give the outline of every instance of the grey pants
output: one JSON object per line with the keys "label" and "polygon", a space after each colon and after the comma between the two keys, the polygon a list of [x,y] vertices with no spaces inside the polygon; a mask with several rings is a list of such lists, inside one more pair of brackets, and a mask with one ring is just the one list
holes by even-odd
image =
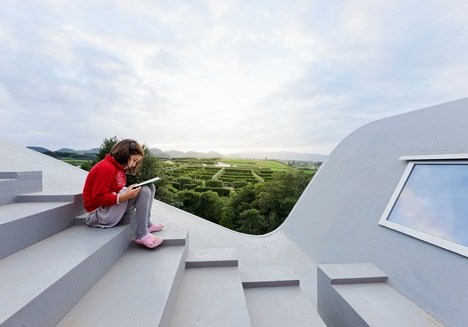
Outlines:
{"label": "grey pants", "polygon": [[140,191],[136,197],[120,204],[99,208],[88,216],[86,223],[90,226],[95,227],[108,228],[117,225],[124,215],[130,214],[135,209],[136,231],[135,239],[140,239],[149,233],[148,228],[152,225],[150,220],[152,205],[155,193],[155,187],[152,183],[148,185],[142,186]]}
{"label": "grey pants", "polygon": [[136,221],[136,239],[140,239],[145,236],[149,233],[148,228],[152,224],[150,219],[152,206],[155,193],[155,186],[152,184],[147,184],[149,185],[142,186],[140,191],[136,197],[127,201],[127,206],[126,213],[131,210],[136,209],[135,217]]}

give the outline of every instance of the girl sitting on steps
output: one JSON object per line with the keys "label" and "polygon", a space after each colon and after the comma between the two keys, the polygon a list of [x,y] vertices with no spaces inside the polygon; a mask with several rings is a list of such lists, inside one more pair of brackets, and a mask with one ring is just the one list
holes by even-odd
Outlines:
{"label": "girl sitting on steps", "polygon": [[126,173],[137,173],[141,168],[144,156],[143,148],[135,141],[128,138],[115,144],[105,158],[92,167],[87,176],[83,190],[83,198],[84,206],[89,215],[86,221],[87,225],[94,227],[108,228],[116,225],[127,212],[136,209],[135,217],[137,226],[135,238],[135,242],[150,248],[154,248],[161,244],[163,239],[150,234],[164,229],[162,224],[152,224],[150,220],[151,210],[155,192],[155,186],[151,184],[138,187],[135,187],[136,183],[126,188]]}

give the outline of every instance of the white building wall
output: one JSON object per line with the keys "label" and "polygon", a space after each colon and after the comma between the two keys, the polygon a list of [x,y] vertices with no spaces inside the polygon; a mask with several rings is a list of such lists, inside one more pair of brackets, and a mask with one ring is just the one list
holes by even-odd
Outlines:
{"label": "white building wall", "polygon": [[468,153],[468,98],[373,122],[355,131],[340,143],[322,166],[281,228],[284,233],[318,264],[327,263],[351,263],[370,262],[389,275],[389,284],[425,310],[443,324],[449,326],[468,326],[468,317],[465,313],[468,302],[468,258],[387,228],[377,224],[406,167],[406,162],[399,160],[399,156],[437,154]]}

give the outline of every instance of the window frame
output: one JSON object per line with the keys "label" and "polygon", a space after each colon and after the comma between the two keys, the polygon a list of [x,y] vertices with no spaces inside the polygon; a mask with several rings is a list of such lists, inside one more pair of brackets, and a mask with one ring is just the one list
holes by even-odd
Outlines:
{"label": "window frame", "polygon": [[468,247],[461,244],[438,237],[419,230],[390,221],[388,219],[396,203],[408,180],[413,170],[416,165],[459,165],[461,164],[468,165],[468,154],[460,154],[454,155],[431,155],[419,156],[403,156],[399,159],[408,162],[405,170],[379,220],[378,224],[385,227],[399,232],[434,245],[467,257],[468,257]]}

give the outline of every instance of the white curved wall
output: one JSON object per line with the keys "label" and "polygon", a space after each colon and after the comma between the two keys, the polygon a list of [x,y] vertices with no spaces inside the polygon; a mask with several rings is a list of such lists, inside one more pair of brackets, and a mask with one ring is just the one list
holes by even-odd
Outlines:
{"label": "white curved wall", "polygon": [[378,222],[406,167],[406,162],[398,159],[403,155],[458,153],[468,153],[468,98],[373,122],[355,131],[338,145],[316,175],[281,228],[283,232],[317,263],[340,263],[371,262],[389,275],[389,283],[396,289],[447,326],[468,326],[468,316],[464,313],[468,303],[468,258],[381,226]]}

